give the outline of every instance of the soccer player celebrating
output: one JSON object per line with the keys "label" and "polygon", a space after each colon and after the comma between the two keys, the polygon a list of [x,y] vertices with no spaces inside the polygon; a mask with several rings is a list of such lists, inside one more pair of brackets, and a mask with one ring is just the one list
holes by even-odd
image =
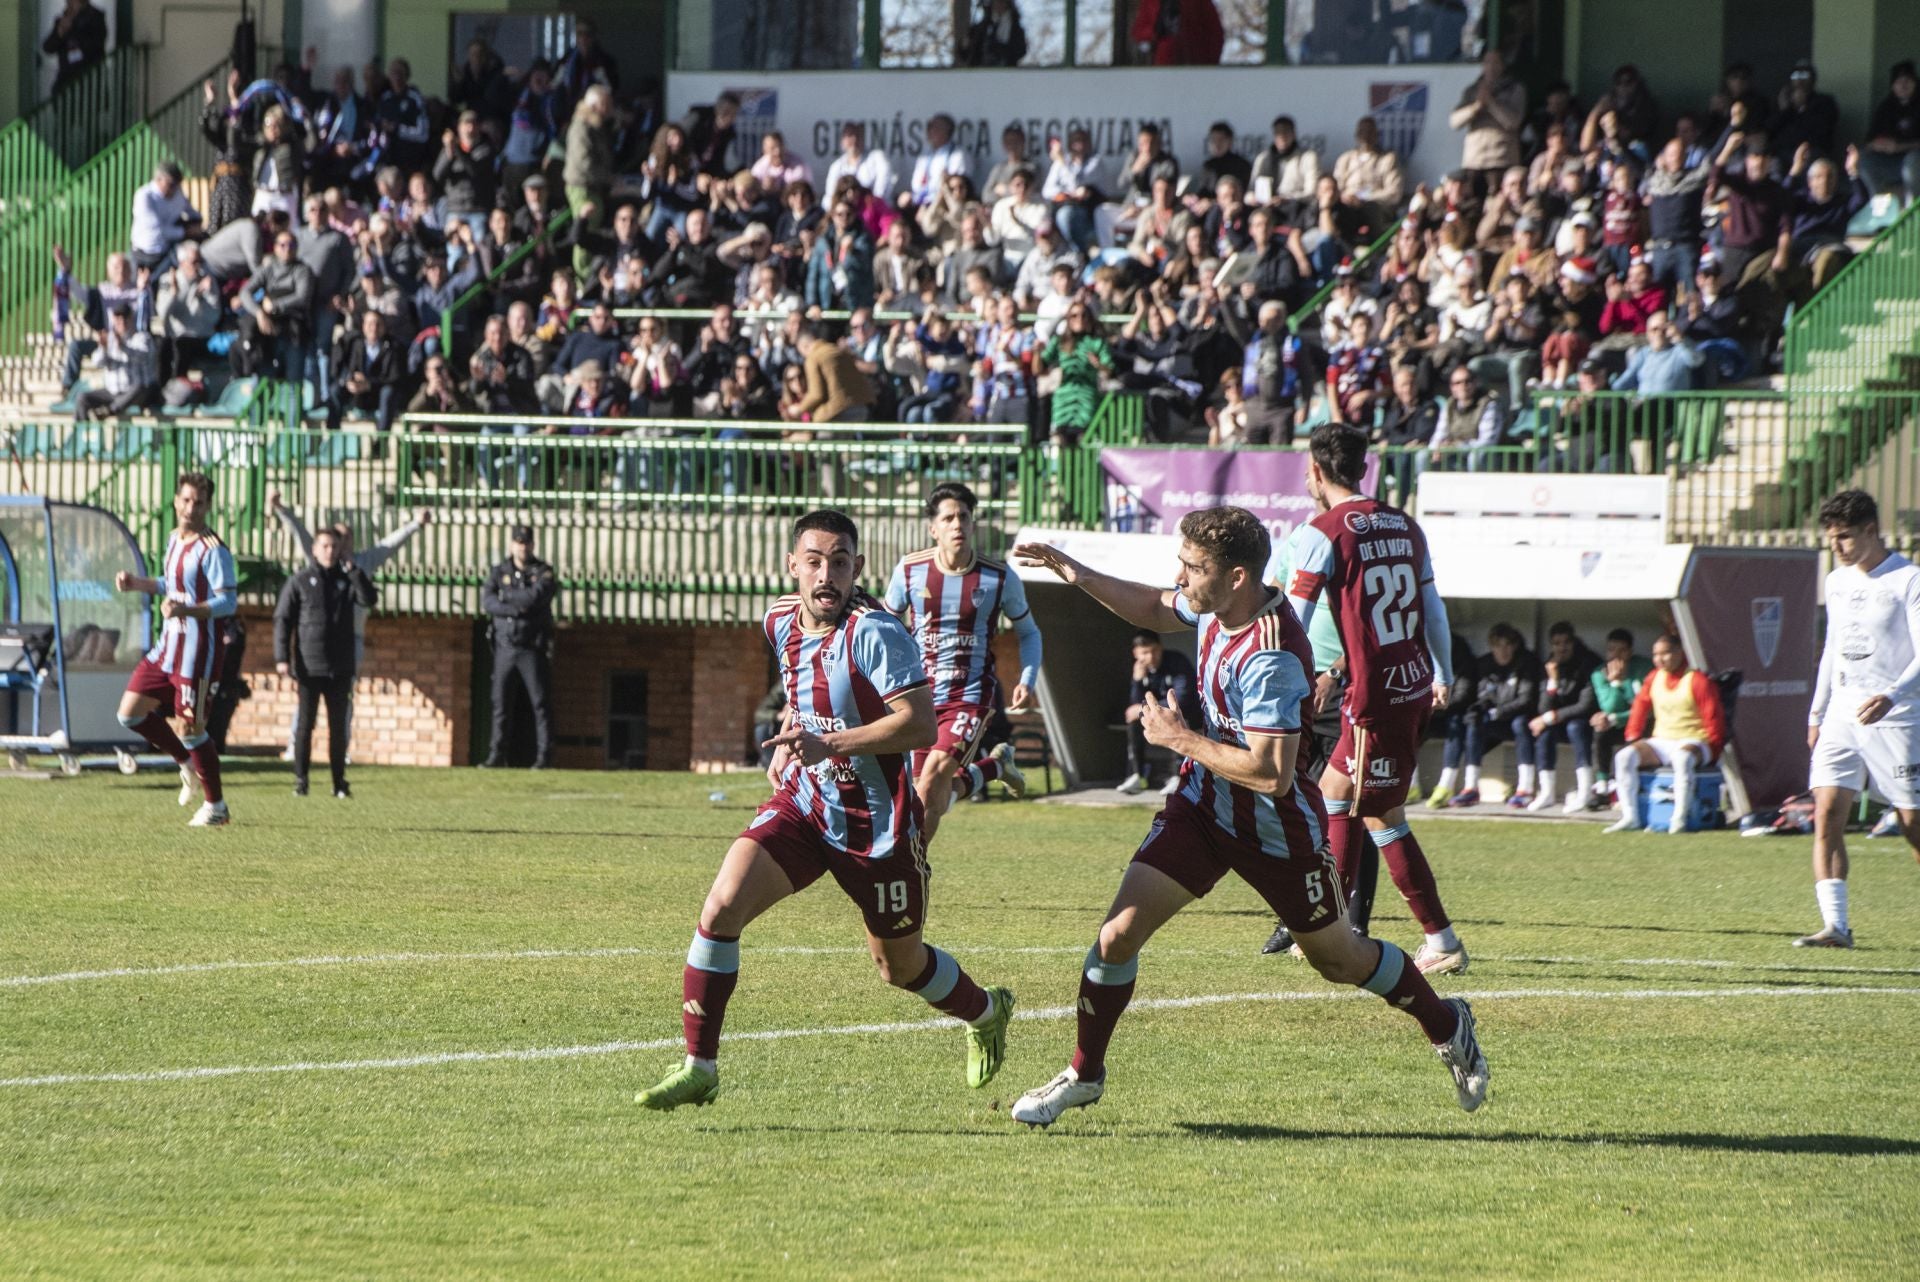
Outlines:
{"label": "soccer player celebrating", "polygon": [[1161,633],[1182,626],[1198,628],[1203,729],[1188,728],[1178,711],[1149,697],[1142,712],[1149,741],[1183,755],[1182,787],[1165,805],[1133,859],[1084,967],[1077,1005],[1077,1047],[1068,1069],[1015,1102],[1011,1116],[1030,1125],[1048,1126],[1067,1110],[1093,1104],[1104,1093],[1107,1046],[1134,990],[1138,953],[1155,931],[1232,871],[1242,876],[1280,916],[1312,965],[1329,981],[1362,986],[1416,1019],[1452,1076],[1461,1108],[1475,1110],[1487,1095],[1488,1071],[1465,999],[1441,999],[1398,946],[1357,935],[1346,920],[1336,867],[1325,843],[1326,819],[1316,784],[1294,771],[1312,689],[1311,650],[1285,595],[1261,581],[1270,556],[1270,538],[1260,521],[1242,508],[1223,507],[1192,512],[1182,519],[1177,588],[1173,593],[1095,573],[1053,547],[1030,543],[1013,549],[1017,564],[1045,567],[1135,625]]}
{"label": "soccer player celebrating", "polygon": [[1632,704],[1626,732],[1627,743],[1615,755],[1614,770],[1621,816],[1604,831],[1610,834],[1641,829],[1638,805],[1642,767],[1664,765],[1673,772],[1673,809],[1668,832],[1682,833],[1691,804],[1694,770],[1718,760],[1727,738],[1724,710],[1717,685],[1706,673],[1691,670],[1679,638],[1665,634],[1654,641],[1651,651],[1653,667]]}
{"label": "soccer player celebrating", "polygon": [[[237,608],[237,575],[231,550],[205,524],[215,487],[211,479],[200,472],[182,473],[173,498],[177,527],[168,539],[162,576],[156,579],[121,571],[115,577],[116,590],[162,597],[162,635],[134,670],[120,704],[118,721],[179,764],[181,782],[179,805],[191,804],[196,778],[205,799],[190,821],[190,826],[222,826],[231,820],[222,792],[218,756],[205,727],[208,690],[218,666],[215,620],[232,615]],[[185,735],[177,734],[167,720],[171,716],[180,720]]]}
{"label": "soccer player celebrating", "polygon": [[1877,506],[1870,495],[1855,489],[1835,495],[1822,505],[1819,516],[1824,535],[1838,565],[1826,578],[1827,633],[1810,714],[1811,786],[1815,800],[1814,877],[1823,929],[1795,941],[1795,946],[1849,948],[1855,944],[1848,914],[1848,859],[1843,832],[1860,788],[1867,782],[1891,803],[1903,835],[1920,860],[1920,566],[1887,548],[1879,531]]}
{"label": "soccer player celebrating", "polygon": [[909,622],[931,681],[939,735],[931,751],[916,755],[916,785],[926,813],[925,839],[929,845],[951,803],[981,792],[988,782],[998,778],[1016,799],[1024,793],[1025,779],[1013,762],[1009,744],[1001,744],[983,761],[974,761],[984,730],[994,714],[999,692],[991,644],[1003,616],[1013,626],[1019,639],[1021,671],[1009,704],[1015,711],[1030,705],[1042,655],[1041,634],[1028,606],[1022,581],[1003,564],[982,558],[974,545],[976,498],[967,486],[949,482],[934,488],[926,505],[934,547],[906,556],[894,570],[884,597],[887,608]]}
{"label": "soccer player celebrating", "polygon": [[968,1083],[984,1087],[1000,1068],[1015,995],[1005,987],[981,988],[949,954],[922,942],[928,890],[920,802],[908,771],[909,754],[932,746],[936,735],[932,695],[911,637],[903,625],[854,585],[864,568],[855,523],[842,512],[821,509],[797,520],[787,568],[799,587],[768,610],[763,627],[778,660],[789,704],[782,732],[766,743],[776,753],[767,773],[777,791],[730,848],[702,910],[683,974],[685,1064],[635,1100],[656,1111],[710,1103],[718,1096],[716,1057],[726,1006],[737,982],[740,937],[747,923],[829,872],[862,911],[872,955],[884,979],[967,1024]]}
{"label": "soccer player celebrating", "polygon": [[1442,905],[1433,872],[1407,821],[1405,805],[1430,711],[1445,705],[1452,676],[1449,620],[1435,584],[1424,535],[1408,514],[1357,492],[1365,472],[1366,433],[1337,424],[1323,424],[1312,432],[1307,487],[1319,515],[1295,530],[1291,548],[1294,573],[1285,591],[1303,627],[1310,625],[1323,592],[1333,613],[1348,666],[1338,740],[1319,783],[1329,817],[1329,838],[1341,875],[1344,899],[1352,901],[1362,862],[1352,819],[1358,818],[1426,936],[1414,963],[1425,974],[1465,972],[1470,960]]}

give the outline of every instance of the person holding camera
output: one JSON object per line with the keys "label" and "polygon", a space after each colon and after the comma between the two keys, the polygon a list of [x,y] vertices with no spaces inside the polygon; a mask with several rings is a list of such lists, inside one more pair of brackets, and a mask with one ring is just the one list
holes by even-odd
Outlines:
{"label": "person holding camera", "polygon": [[274,640],[276,673],[293,677],[298,687],[298,708],[294,734],[295,796],[308,795],[312,736],[318,703],[325,701],[329,723],[328,747],[333,796],[342,800],[351,796],[345,774],[349,745],[349,701],[357,666],[356,608],[372,608],[378,593],[364,569],[354,563],[350,551],[333,528],[322,528],[314,535],[310,565],[291,576],[283,587],[275,613]]}

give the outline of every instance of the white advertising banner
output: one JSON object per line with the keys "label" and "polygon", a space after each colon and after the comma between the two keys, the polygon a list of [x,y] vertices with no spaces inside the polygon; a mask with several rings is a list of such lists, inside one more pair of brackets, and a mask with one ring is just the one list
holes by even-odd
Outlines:
{"label": "white advertising banner", "polygon": [[1450,129],[1446,117],[1478,72],[1478,64],[1410,64],[1368,67],[1264,67],[748,72],[675,72],[667,80],[667,110],[676,119],[730,89],[743,99],[740,160],[750,164],[766,131],[776,127],[813,168],[817,184],[837,152],[840,126],[849,120],[865,125],[869,145],[884,149],[903,183],[926,148],[925,120],[942,111],[956,119],[956,142],[971,159],[971,175],[978,184],[1001,156],[1000,135],[1011,123],[1023,125],[1035,165],[1044,165],[1047,139],[1084,126],[1098,154],[1113,160],[1131,153],[1139,125],[1157,123],[1186,173],[1204,161],[1206,131],[1218,119],[1232,123],[1240,152],[1252,158],[1270,144],[1270,119],[1283,113],[1294,117],[1302,144],[1319,150],[1325,170],[1351,145],[1355,125],[1363,115],[1378,120],[1384,144],[1401,154],[1411,183],[1436,181],[1461,160],[1461,136]]}
{"label": "white advertising banner", "polygon": [[1468,598],[1561,600],[1671,597],[1677,589],[1687,550],[1668,544],[1669,494],[1666,477],[1647,476],[1463,473],[1429,471],[1420,479],[1416,515],[1426,535],[1442,595]]}

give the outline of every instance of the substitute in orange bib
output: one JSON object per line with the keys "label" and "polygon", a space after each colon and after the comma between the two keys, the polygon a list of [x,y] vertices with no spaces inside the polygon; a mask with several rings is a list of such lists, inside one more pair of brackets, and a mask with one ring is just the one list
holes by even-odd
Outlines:
{"label": "substitute in orange bib", "polygon": [[1726,744],[1727,730],[1719,689],[1707,674],[1690,669],[1679,639],[1665,634],[1652,645],[1653,668],[1635,698],[1627,727],[1628,744],[1615,755],[1614,767],[1621,817],[1606,830],[1611,833],[1640,829],[1638,803],[1641,769],[1650,766],[1668,766],[1674,776],[1674,805],[1669,831],[1682,832],[1691,801],[1694,771],[1717,761]]}

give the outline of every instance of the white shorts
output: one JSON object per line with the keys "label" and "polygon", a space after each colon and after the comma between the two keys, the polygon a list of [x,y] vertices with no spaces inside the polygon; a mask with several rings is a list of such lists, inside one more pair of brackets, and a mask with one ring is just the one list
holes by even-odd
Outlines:
{"label": "white shorts", "polygon": [[1692,765],[1697,770],[1712,764],[1712,749],[1707,743],[1700,741],[1684,741],[1667,739],[1649,738],[1622,748],[1622,753],[1632,752],[1639,744],[1643,744],[1652,751],[1661,765],[1671,768],[1681,753],[1691,750]]}
{"label": "white shorts", "polygon": [[1909,725],[1890,726],[1882,723],[1864,727],[1850,717],[1838,716],[1822,723],[1810,764],[1810,788],[1835,787],[1859,793],[1869,781],[1874,792],[1898,809],[1920,809],[1920,727]]}

